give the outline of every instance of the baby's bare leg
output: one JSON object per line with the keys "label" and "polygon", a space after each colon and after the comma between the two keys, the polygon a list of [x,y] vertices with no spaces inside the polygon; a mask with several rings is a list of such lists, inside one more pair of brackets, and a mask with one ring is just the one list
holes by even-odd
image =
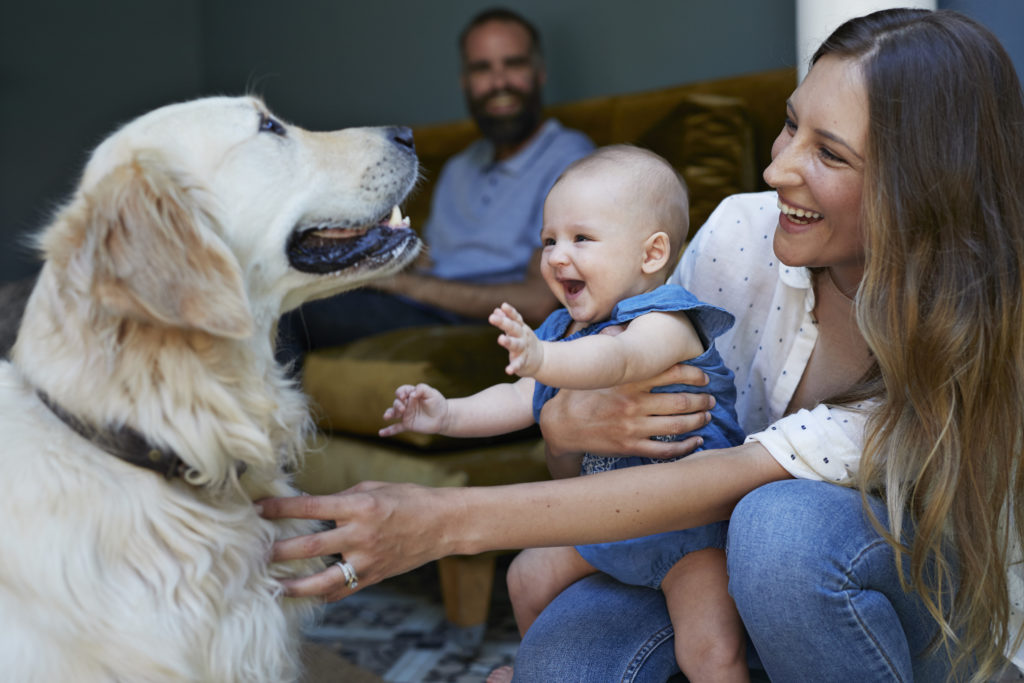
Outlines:
{"label": "baby's bare leg", "polygon": [[521,636],[525,633],[547,605],[566,588],[576,581],[596,571],[572,546],[565,547],[531,548],[520,552],[510,565],[507,576],[507,583],[514,614]]}
{"label": "baby's bare leg", "polygon": [[688,679],[694,683],[709,681],[749,681],[749,671],[746,663],[744,629],[734,603],[728,592],[728,580],[724,550],[709,548],[688,554],[671,568],[663,580],[661,586],[675,633],[675,653],[679,666]]}

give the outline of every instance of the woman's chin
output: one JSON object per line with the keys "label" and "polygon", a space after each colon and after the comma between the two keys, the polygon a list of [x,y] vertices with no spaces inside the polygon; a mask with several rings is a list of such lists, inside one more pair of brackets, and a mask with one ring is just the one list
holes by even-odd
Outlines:
{"label": "woman's chin", "polygon": [[781,263],[789,267],[812,267],[820,264],[821,246],[814,227],[820,227],[820,223],[814,226],[808,225],[809,230],[797,233],[792,233],[782,229],[776,230],[773,241],[773,250],[775,255]]}

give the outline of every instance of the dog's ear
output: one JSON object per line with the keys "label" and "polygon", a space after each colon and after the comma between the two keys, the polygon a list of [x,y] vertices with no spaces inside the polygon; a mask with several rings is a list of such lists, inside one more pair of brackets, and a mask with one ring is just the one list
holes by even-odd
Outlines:
{"label": "dog's ear", "polygon": [[237,260],[212,229],[215,219],[205,205],[202,189],[177,172],[158,153],[138,152],[131,161],[112,170],[87,193],[88,234],[83,244],[93,262],[92,290],[102,305],[121,315],[178,327],[201,330],[221,337],[242,338],[252,333],[253,323]]}

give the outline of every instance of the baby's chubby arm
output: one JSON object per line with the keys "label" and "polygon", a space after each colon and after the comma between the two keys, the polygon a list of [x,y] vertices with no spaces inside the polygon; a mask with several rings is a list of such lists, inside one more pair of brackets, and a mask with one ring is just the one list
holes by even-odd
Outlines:
{"label": "baby's chubby arm", "polygon": [[510,351],[510,362],[506,372],[529,376],[550,386],[568,389],[597,389],[647,379],[675,364],[698,356],[705,351],[698,334],[685,313],[652,312],[637,317],[618,335],[599,334],[563,342],[541,342],[510,305],[505,304],[490,316],[489,321],[505,333],[499,337],[499,344]]}
{"label": "baby's chubby arm", "polygon": [[455,437],[473,437],[492,436],[522,429],[534,424],[532,409],[533,379],[524,378],[512,383],[496,384],[469,397],[448,399],[436,389],[426,384],[400,386],[396,391],[394,402],[384,413],[384,419],[398,421],[379,430],[380,436],[392,436],[405,431],[414,431],[422,433],[438,433]]}

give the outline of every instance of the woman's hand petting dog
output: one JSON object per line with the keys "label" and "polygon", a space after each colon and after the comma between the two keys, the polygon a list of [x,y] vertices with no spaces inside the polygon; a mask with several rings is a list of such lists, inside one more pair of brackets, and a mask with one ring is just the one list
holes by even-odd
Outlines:
{"label": "woman's hand petting dog", "polygon": [[460,489],[434,489],[411,484],[393,484],[378,482],[363,482],[343,492],[325,496],[301,496],[259,500],[260,514],[267,519],[312,519],[333,521],[336,527],[317,533],[280,540],[273,545],[272,561],[281,561],[339,554],[355,569],[358,577],[358,588],[347,588],[344,572],[335,565],[311,576],[281,581],[288,596],[295,597],[321,596],[330,601],[341,599],[364,587],[416,568],[430,561],[455,553],[434,530],[452,528],[439,512],[453,506],[438,504],[437,497],[459,494]]}

